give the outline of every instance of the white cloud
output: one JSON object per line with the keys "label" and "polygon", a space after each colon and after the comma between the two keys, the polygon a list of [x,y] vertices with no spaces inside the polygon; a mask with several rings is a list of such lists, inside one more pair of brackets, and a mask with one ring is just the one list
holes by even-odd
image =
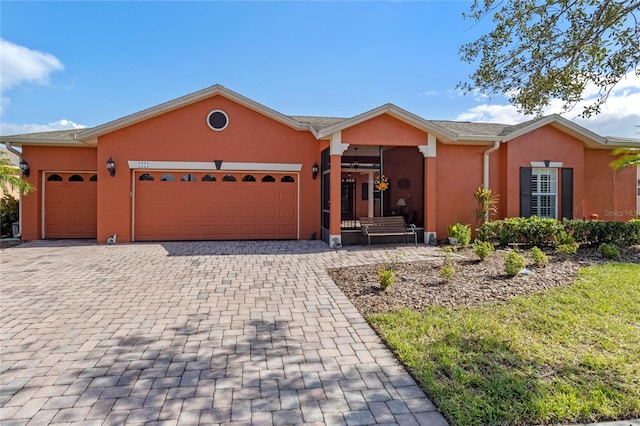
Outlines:
{"label": "white cloud", "polygon": [[[571,111],[563,113],[561,100],[553,100],[548,108],[544,110],[544,115],[556,113],[602,136],[612,136],[640,138],[640,78],[636,77],[634,72],[630,72],[620,82],[609,95],[607,102],[603,106],[599,114],[590,118],[582,118],[578,116],[585,106],[594,101],[599,93],[592,87],[587,87],[584,93],[585,99],[581,102]],[[533,117],[520,114],[515,107],[509,104],[491,104],[485,103],[471,108],[457,116],[455,120],[486,122],[494,122],[508,124],[514,124],[528,120]]]}
{"label": "white cloud", "polygon": [[6,123],[4,122],[0,123],[0,134],[5,135],[12,135],[30,133],[34,133],[52,131],[61,130],[80,129],[88,127],[66,119],[62,119],[57,121],[46,124],[22,124]]}
{"label": "white cloud", "polygon": [[435,97],[439,96],[439,92],[436,90],[431,89],[420,93],[420,95],[428,97]]}
{"label": "white cloud", "polygon": [[28,82],[32,82],[40,84],[47,84],[49,81],[49,77],[52,72],[64,69],[63,64],[55,56],[12,43],[4,39],[0,39],[0,61],[2,64],[0,71],[1,90],[5,91],[22,83]]}
{"label": "white cloud", "polygon": [[10,99],[6,97],[2,96],[0,96],[0,115],[2,115],[6,109],[7,109],[10,104]]}

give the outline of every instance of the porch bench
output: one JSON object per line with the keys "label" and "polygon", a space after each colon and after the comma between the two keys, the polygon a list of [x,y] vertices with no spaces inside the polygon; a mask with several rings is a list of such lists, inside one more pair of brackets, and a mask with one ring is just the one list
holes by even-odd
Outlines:
{"label": "porch bench", "polygon": [[417,237],[416,226],[413,224],[406,224],[403,216],[389,216],[385,217],[363,217],[359,218],[360,223],[363,236],[366,237],[371,250],[371,237],[384,236],[405,236],[405,243],[408,244],[407,239],[408,235],[413,235],[415,244],[417,247]]}

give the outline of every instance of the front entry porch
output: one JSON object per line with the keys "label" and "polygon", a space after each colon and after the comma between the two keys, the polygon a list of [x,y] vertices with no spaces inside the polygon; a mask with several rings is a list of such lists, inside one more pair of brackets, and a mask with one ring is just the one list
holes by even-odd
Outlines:
{"label": "front entry porch", "polygon": [[[416,225],[420,242],[425,242],[426,181],[425,158],[419,147],[403,146],[381,146],[349,145],[338,155],[332,155],[330,147],[322,152],[322,239],[331,246],[351,245],[363,243],[359,217],[403,216],[406,223]],[[400,243],[404,241],[403,237],[390,236],[383,238],[377,238],[375,243]],[[380,185],[382,175],[385,179],[385,184]],[[339,219],[333,223],[334,218]],[[334,181],[337,188],[333,187]]]}

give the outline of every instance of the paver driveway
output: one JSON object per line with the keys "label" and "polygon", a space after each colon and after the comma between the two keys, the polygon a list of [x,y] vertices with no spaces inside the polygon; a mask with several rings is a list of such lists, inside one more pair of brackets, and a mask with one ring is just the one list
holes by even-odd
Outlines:
{"label": "paver driveway", "polygon": [[[385,249],[331,251],[321,242],[180,242],[149,244],[99,245],[83,242],[40,241],[1,251],[1,318],[0,421],[5,426],[17,424],[297,424],[305,423],[354,425],[380,423],[439,425],[446,421],[324,271],[330,267],[376,262],[385,258]],[[430,247],[401,247],[395,250],[408,259],[423,259],[433,253]]]}

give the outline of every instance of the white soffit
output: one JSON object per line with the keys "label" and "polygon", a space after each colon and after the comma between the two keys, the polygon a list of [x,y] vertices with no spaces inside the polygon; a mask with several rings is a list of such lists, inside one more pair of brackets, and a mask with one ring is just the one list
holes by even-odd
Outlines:
{"label": "white soffit", "polygon": [[147,169],[152,170],[182,170],[186,171],[191,170],[220,171],[254,171],[258,172],[262,171],[267,172],[300,172],[302,168],[302,164],[284,163],[262,163],[240,162],[222,162],[220,169],[216,168],[215,161],[207,162],[193,162],[171,161],[149,161],[129,160],[128,165],[130,169],[143,170]]}

